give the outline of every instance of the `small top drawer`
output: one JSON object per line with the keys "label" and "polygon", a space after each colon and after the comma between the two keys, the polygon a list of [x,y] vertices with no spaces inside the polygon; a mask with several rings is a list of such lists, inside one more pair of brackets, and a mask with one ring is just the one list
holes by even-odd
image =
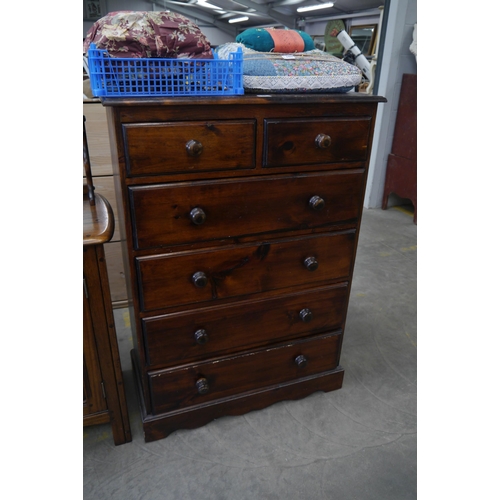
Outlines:
{"label": "small top drawer", "polygon": [[370,117],[356,117],[358,118],[298,119],[269,119],[265,121],[264,167],[283,167],[287,166],[356,161],[363,161],[367,160],[370,130],[372,121]]}
{"label": "small top drawer", "polygon": [[134,176],[161,174],[194,173],[208,171],[218,171],[255,168],[255,120],[229,120],[206,122],[168,122],[156,124],[131,124],[123,125],[127,175]]}

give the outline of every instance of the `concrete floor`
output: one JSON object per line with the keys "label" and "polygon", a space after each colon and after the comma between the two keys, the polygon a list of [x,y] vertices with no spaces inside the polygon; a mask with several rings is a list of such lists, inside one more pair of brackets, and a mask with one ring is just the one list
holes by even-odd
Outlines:
{"label": "concrete floor", "polygon": [[115,447],[109,425],[83,428],[84,500],[190,500],[275,500],[357,500],[404,500],[417,498],[417,229],[406,207],[393,207],[385,211],[375,209],[364,211],[341,362],[345,372],[343,389],[327,393],[316,393],[300,401],[284,402],[238,417],[224,417],[198,429],[177,431],[165,439],[150,443],[144,443],[130,360],[131,336],[127,309],[116,310],[115,314],[133,438],[131,443]]}

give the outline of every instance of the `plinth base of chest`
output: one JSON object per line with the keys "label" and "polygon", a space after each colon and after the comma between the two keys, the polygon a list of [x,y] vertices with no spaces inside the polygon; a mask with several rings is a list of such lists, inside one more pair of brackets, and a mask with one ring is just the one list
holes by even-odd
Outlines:
{"label": "plinth base of chest", "polygon": [[191,429],[203,426],[213,420],[225,416],[234,416],[246,414],[252,411],[259,410],[278,402],[288,400],[298,400],[319,391],[327,392],[340,389],[343,383],[344,371],[340,366],[334,370],[284,383],[275,385],[202,404],[153,416],[146,413],[140,380],[134,350],[132,350],[131,355],[137,382],[136,386],[138,391],[145,442],[150,442],[164,438],[173,432],[180,429]]}

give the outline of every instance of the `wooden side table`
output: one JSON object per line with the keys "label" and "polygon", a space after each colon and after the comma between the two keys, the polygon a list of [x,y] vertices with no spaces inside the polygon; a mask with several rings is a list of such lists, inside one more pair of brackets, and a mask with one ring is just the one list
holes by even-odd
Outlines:
{"label": "wooden side table", "polygon": [[83,426],[111,422],[115,446],[132,440],[122,373],[115,328],[103,244],[110,240],[114,231],[114,217],[111,207],[105,198],[84,187],[83,208],[83,283],[84,287],[83,302],[83,352],[84,356],[83,383],[84,392],[83,405]]}

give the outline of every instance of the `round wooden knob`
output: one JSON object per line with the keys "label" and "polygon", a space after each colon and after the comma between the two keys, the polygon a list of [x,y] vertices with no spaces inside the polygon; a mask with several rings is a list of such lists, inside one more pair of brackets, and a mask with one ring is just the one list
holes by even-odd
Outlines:
{"label": "round wooden knob", "polygon": [[324,199],[319,196],[315,195],[316,196],[311,197],[309,201],[309,205],[312,209],[317,211],[321,210],[325,207],[325,203]]}
{"label": "round wooden knob", "polygon": [[307,364],[307,359],[304,355],[300,355],[295,358],[295,364],[300,368],[304,368]]}
{"label": "round wooden knob", "polygon": [[206,219],[206,214],[203,209],[202,209],[198,207],[194,207],[190,212],[190,219],[192,223],[196,225],[200,225],[204,223]]}
{"label": "round wooden knob", "polygon": [[208,335],[205,329],[200,329],[196,331],[194,335],[196,343],[200,345],[205,345],[208,341]]}
{"label": "round wooden knob", "polygon": [[193,140],[191,140],[186,143],[186,149],[189,155],[193,157],[197,157],[200,156],[203,150],[203,146],[199,141]]}
{"label": "round wooden knob", "polygon": [[209,391],[209,386],[208,382],[206,378],[202,377],[196,381],[196,388],[199,394],[207,394]]}
{"label": "round wooden knob", "polygon": [[313,317],[311,309],[305,308],[301,310],[299,314],[300,318],[304,323],[308,323],[311,321]]}
{"label": "round wooden knob", "polygon": [[192,279],[193,282],[195,286],[201,288],[205,287],[208,283],[208,279],[205,273],[204,273],[200,271],[193,274]]}
{"label": "round wooden knob", "polygon": [[318,262],[315,257],[307,257],[303,262],[305,267],[310,271],[315,271],[318,267]]}
{"label": "round wooden knob", "polygon": [[318,134],[318,135],[315,140],[316,146],[321,149],[326,149],[330,147],[332,141],[330,136],[326,134]]}

